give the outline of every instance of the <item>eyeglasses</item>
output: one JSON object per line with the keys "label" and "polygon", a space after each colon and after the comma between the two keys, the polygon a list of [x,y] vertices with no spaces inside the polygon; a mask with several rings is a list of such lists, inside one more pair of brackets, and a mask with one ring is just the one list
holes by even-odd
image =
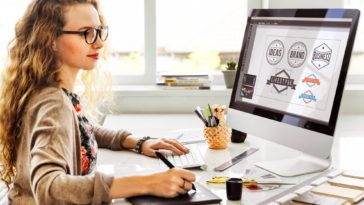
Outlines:
{"label": "eyeglasses", "polygon": [[102,41],[106,41],[106,40],[108,36],[108,27],[106,26],[101,26],[103,27],[95,28],[90,28],[84,31],[62,31],[62,34],[73,34],[84,35],[85,40],[87,44],[93,44],[96,42],[97,38],[98,35]]}

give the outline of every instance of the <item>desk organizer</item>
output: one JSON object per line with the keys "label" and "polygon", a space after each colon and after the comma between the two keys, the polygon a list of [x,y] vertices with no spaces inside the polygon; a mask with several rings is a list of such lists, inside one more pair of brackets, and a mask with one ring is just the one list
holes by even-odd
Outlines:
{"label": "desk organizer", "polygon": [[217,117],[218,121],[218,125],[215,127],[204,127],[204,136],[210,149],[225,149],[228,145],[230,141],[231,135],[231,128],[226,127],[225,113],[226,107],[224,106],[220,106],[214,105],[212,106],[215,117]]}

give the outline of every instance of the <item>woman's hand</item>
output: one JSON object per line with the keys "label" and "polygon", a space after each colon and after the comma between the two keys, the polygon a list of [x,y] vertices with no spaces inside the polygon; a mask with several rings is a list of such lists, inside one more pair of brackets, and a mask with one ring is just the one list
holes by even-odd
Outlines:
{"label": "woman's hand", "polygon": [[185,154],[189,152],[188,148],[185,147],[177,141],[163,138],[159,139],[152,139],[145,141],[142,145],[142,153],[147,156],[154,157],[156,156],[155,151],[159,150],[157,149],[162,149],[169,150],[179,155]]}
{"label": "woman's hand", "polygon": [[186,194],[192,187],[192,182],[195,181],[195,175],[191,172],[187,170],[177,168],[173,168],[165,172],[158,173],[147,176],[145,176],[149,178],[145,180],[147,186],[148,194],[157,196],[162,197],[170,198],[175,197],[182,194]]}
{"label": "woman's hand", "polygon": [[175,197],[181,194],[187,193],[192,187],[192,182],[195,181],[195,175],[191,172],[187,170],[176,168],[174,168],[167,171],[148,175],[140,176],[131,176],[115,178],[114,179],[111,185],[109,194],[111,198],[123,198],[142,195],[152,195],[169,198]]}

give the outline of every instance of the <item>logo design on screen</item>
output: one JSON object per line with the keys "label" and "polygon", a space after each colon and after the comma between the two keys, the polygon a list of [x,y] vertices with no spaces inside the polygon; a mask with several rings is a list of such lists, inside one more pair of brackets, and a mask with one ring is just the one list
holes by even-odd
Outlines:
{"label": "logo design on screen", "polygon": [[279,72],[275,74],[276,75],[269,77],[271,78],[267,80],[267,85],[269,85],[273,84],[274,89],[279,93],[281,93],[286,90],[290,87],[291,89],[295,90],[296,84],[294,84],[294,79],[291,79],[290,76],[287,71],[283,69]]}
{"label": "logo design on screen", "polygon": [[245,98],[252,99],[254,91],[254,88],[252,87],[247,86],[243,85],[241,89],[240,96]]}
{"label": "logo design on screen", "polygon": [[319,70],[328,65],[329,65],[331,57],[332,51],[332,50],[329,46],[324,43],[314,49],[314,51],[311,62],[312,62],[313,65]]}
{"label": "logo design on screen", "polygon": [[273,40],[268,47],[266,55],[266,58],[269,64],[274,65],[278,64],[282,59],[283,58],[284,50],[284,46],[282,41],[278,40]]}
{"label": "logo design on screen", "polygon": [[307,54],[307,50],[306,45],[302,42],[295,42],[290,48],[288,52],[288,62],[291,67],[296,68],[300,67],[305,61],[306,59]]}
{"label": "logo design on screen", "polygon": [[316,97],[311,90],[308,90],[306,91],[299,96],[299,99],[301,99],[307,104],[311,103],[312,101],[314,102],[318,101],[316,99]]}
{"label": "logo design on screen", "polygon": [[245,98],[252,99],[254,91],[255,84],[256,80],[256,75],[244,74],[243,78],[242,87],[240,92],[240,96]]}
{"label": "logo design on screen", "polygon": [[320,79],[317,78],[315,74],[314,75],[313,73],[309,75],[302,80],[302,83],[307,83],[305,84],[309,87],[312,87],[316,85],[318,85],[319,87],[320,83]]}

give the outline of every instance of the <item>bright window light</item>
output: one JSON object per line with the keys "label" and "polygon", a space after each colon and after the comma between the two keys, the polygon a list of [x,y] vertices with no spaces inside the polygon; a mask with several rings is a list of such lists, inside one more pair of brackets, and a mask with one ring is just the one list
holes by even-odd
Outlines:
{"label": "bright window light", "polygon": [[225,64],[227,60],[238,60],[244,33],[246,21],[246,1],[236,0],[230,0],[228,3],[223,0],[201,0],[197,1],[191,0],[158,0],[156,5],[157,25],[157,72],[164,73],[221,73],[220,69]]}
{"label": "bright window light", "polygon": [[144,67],[144,0],[102,0],[100,1],[109,29],[109,49],[110,55],[108,60],[110,69],[113,74],[143,74],[145,70]]}

